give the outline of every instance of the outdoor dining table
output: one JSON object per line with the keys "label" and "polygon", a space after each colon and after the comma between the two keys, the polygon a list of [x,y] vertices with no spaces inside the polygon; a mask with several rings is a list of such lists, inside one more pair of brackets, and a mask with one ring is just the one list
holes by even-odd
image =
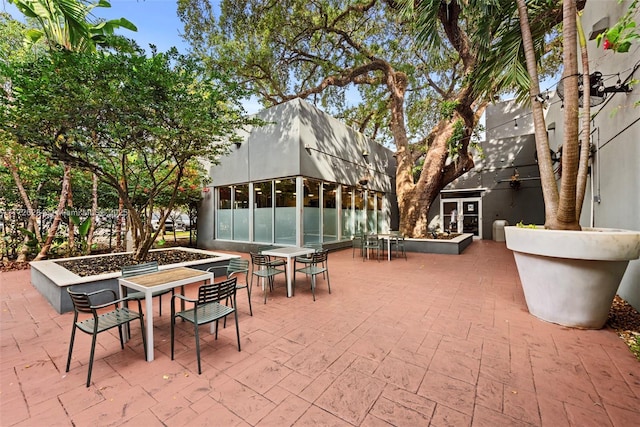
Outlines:
{"label": "outdoor dining table", "polygon": [[392,233],[394,232],[390,233],[385,233],[379,234],[377,235],[379,239],[381,239],[386,240],[387,246],[387,251],[388,261],[391,261],[391,243],[393,239],[397,239],[399,237],[398,233]]}
{"label": "outdoor dining table", "polygon": [[286,258],[287,278],[287,297],[293,296],[292,282],[293,272],[293,261],[296,257],[314,253],[315,249],[311,248],[297,247],[279,247],[261,251],[263,255],[273,256],[282,258]]}
{"label": "outdoor dining table", "polygon": [[177,267],[156,272],[123,278],[118,279],[121,299],[125,293],[125,287],[140,291],[145,293],[145,301],[147,344],[147,361],[154,361],[153,318],[152,293],[173,288],[199,282],[207,283],[212,283],[214,278],[214,273],[185,267]]}

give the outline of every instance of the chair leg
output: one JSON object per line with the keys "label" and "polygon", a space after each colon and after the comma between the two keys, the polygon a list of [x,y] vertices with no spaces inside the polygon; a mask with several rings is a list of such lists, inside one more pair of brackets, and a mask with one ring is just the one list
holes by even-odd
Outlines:
{"label": "chair leg", "polygon": [[[172,298],[171,317],[171,360],[174,360],[174,342],[175,316],[175,310],[174,301]],[[143,332],[143,337],[144,335],[144,330]],[[146,350],[146,345],[145,348]]]}
{"label": "chair leg", "polygon": [[252,317],[253,313],[252,315],[251,297],[251,291],[249,287],[247,286],[248,301],[250,310],[250,314]]}
{"label": "chair leg", "polygon": [[87,380],[86,387],[89,387],[90,385],[91,376],[92,372],[93,362],[95,351],[95,347],[97,335],[96,333],[92,334],[92,340],[88,370]]}
{"label": "chair leg", "polygon": [[67,363],[66,368],[66,372],[69,372],[72,355],[72,352],[74,344],[75,334],[76,329],[75,320],[77,319],[74,319],[74,323],[72,329],[71,338],[69,346],[69,350]]}
{"label": "chair leg", "polygon": [[326,271],[326,277],[328,288],[329,294],[331,294],[330,282],[329,273],[327,269]]}
{"label": "chair leg", "polygon": [[314,303],[315,301],[315,292],[316,278],[316,274],[312,275],[311,284],[313,299]]}
{"label": "chair leg", "polygon": [[201,374],[201,369],[200,352],[200,348],[198,326],[196,323],[194,323],[196,346],[197,359],[198,367],[198,373]]}
{"label": "chair leg", "polygon": [[159,302],[159,316],[162,316],[162,295],[160,295],[158,296]]}
{"label": "chair leg", "polygon": [[234,313],[235,317],[236,329],[237,338],[238,342],[238,351],[241,351],[240,336],[239,327],[237,309]]}
{"label": "chair leg", "polygon": [[121,349],[124,350],[124,346],[123,331],[123,327],[126,327],[124,326],[129,324],[128,323],[124,325],[118,325],[119,338],[120,338]]}

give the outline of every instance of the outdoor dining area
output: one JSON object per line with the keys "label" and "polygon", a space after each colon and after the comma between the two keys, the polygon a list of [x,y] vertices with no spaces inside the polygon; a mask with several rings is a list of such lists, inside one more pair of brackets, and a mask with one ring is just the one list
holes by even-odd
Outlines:
{"label": "outdoor dining area", "polygon": [[386,233],[357,234],[352,237],[352,254],[354,257],[358,250],[363,260],[370,259],[375,255],[376,260],[379,261],[380,257],[385,258],[385,254],[388,261],[391,261],[392,257],[398,258],[403,257],[406,261],[407,257],[405,243],[405,237],[398,231],[390,231]]}
{"label": "outdoor dining area", "polygon": [[[30,283],[28,270],[1,272],[0,426],[72,425],[259,425],[263,426],[308,425],[362,426],[369,425],[544,426],[548,425],[611,426],[636,425],[640,419],[640,379],[638,362],[612,330],[576,330],[540,321],[528,313],[511,253],[501,242],[476,241],[461,256],[410,252],[408,258],[399,243],[403,238],[394,234],[363,237],[361,246],[328,252],[318,247],[264,247],[253,253],[236,253],[227,266],[206,271],[183,267],[163,270],[152,264],[125,268],[109,304],[82,293],[72,294],[77,310],[59,315]],[[362,262],[377,258],[403,262]],[[87,334],[72,334],[76,327]]]}

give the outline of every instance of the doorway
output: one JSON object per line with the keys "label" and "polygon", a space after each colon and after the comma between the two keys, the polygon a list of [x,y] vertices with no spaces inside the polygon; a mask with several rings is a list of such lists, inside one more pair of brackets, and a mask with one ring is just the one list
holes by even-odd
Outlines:
{"label": "doorway", "polygon": [[441,198],[441,229],[446,232],[457,233],[472,233],[475,239],[482,239],[481,197],[474,197],[472,198]]}

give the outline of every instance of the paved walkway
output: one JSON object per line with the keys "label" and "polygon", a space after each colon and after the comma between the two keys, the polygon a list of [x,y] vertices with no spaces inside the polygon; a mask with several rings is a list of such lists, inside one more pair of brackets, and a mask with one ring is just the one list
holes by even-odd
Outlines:
{"label": "paved walkway", "polygon": [[133,338],[121,352],[115,332],[99,335],[91,387],[85,388],[90,339],[86,334],[77,335],[71,371],[64,373],[72,319],[72,314],[58,315],[30,284],[28,271],[1,273],[0,426],[13,426],[308,426],[640,426],[640,364],[612,330],[586,331],[574,330],[539,321],[527,312],[511,253],[500,242],[474,242],[461,256],[408,253],[408,260],[366,261],[352,257],[351,249],[330,253],[331,295],[321,280],[315,304],[302,276],[295,297],[287,299],[282,278],[264,306],[261,291],[255,290],[254,317],[249,317],[245,294],[239,293],[242,352],[237,352],[234,326],[225,328],[216,342],[207,332],[202,334],[203,373],[198,376],[193,333],[186,323],[179,323],[176,361],[170,361],[169,316],[156,317],[156,361],[144,362],[138,325],[132,327]]}

